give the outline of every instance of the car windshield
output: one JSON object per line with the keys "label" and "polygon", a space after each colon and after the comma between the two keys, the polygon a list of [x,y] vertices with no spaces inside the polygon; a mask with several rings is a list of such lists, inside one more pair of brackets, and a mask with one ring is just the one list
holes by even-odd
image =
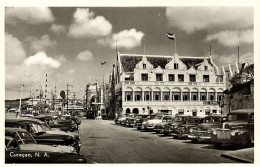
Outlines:
{"label": "car windshield", "polygon": [[163,116],[155,116],[154,119],[162,119]]}
{"label": "car windshield", "polygon": [[175,122],[181,122],[185,119],[183,117],[175,117]]}
{"label": "car windshield", "polygon": [[188,119],[186,123],[187,124],[195,124],[199,123],[199,120],[197,119]]}
{"label": "car windshield", "polygon": [[17,141],[22,141],[17,143],[24,144],[37,144],[36,142],[28,132],[16,132],[14,136]]}
{"label": "car windshield", "polygon": [[248,121],[248,114],[244,113],[246,114],[242,113],[240,114],[229,114],[228,117],[228,121]]}
{"label": "car windshield", "polygon": [[52,130],[50,126],[46,123],[41,123],[42,127],[44,131],[51,131]]}
{"label": "car windshield", "polygon": [[171,122],[172,120],[172,118],[170,117],[164,117],[162,121],[163,122]]}
{"label": "car windshield", "polygon": [[221,118],[219,117],[207,117],[209,118],[205,118],[204,123],[217,123],[221,122]]}
{"label": "car windshield", "polygon": [[34,133],[45,132],[43,126],[42,128],[41,124],[33,124],[35,123],[31,124],[31,129]]}

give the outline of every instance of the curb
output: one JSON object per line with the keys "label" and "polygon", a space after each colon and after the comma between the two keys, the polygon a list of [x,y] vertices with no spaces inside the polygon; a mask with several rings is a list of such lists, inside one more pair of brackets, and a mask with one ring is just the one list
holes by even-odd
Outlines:
{"label": "curb", "polygon": [[[239,161],[239,162],[250,163],[254,163],[254,148],[250,149],[240,150],[235,151],[231,151],[224,153],[221,154],[221,156],[227,158]],[[245,155],[249,155],[250,156],[245,156]]]}

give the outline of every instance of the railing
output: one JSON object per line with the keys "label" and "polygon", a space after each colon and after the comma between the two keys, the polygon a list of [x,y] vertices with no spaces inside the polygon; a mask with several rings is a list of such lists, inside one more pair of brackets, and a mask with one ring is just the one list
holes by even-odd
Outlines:
{"label": "railing", "polygon": [[180,86],[178,85],[187,86],[193,85],[200,86],[212,86],[210,85],[214,86],[216,85],[221,86],[225,86],[225,83],[223,82],[216,82],[212,83],[208,82],[177,82],[163,81],[165,82],[161,81],[123,81],[122,83],[126,85],[140,85],[138,86],[147,85],[151,85],[149,86],[157,85],[161,85],[174,86],[174,85],[178,86],[176,85]]}

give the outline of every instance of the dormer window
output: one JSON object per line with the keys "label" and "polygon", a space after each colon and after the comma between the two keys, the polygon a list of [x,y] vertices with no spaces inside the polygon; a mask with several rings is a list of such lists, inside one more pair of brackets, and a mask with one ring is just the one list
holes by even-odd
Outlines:
{"label": "dormer window", "polygon": [[174,63],[174,69],[178,69],[178,63]]}
{"label": "dormer window", "polygon": [[143,69],[146,69],[146,64],[143,64]]}
{"label": "dormer window", "polygon": [[207,71],[208,70],[208,66],[204,66],[205,71]]}

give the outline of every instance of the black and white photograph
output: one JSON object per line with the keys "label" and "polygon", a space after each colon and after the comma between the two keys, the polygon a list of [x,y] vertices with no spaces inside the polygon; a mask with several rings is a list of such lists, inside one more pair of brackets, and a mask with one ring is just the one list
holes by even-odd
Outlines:
{"label": "black and white photograph", "polygon": [[150,164],[154,165],[159,164],[211,164],[215,165],[246,164],[256,165],[255,138],[254,111],[257,92],[254,78],[255,62],[259,61],[255,54],[257,8],[253,0],[243,4],[231,0],[228,4],[220,3],[179,3],[172,1],[151,4],[147,1],[131,1],[124,3],[116,0],[109,3],[90,3],[82,1],[73,3],[68,1],[42,4],[39,2],[19,4],[5,2],[1,5],[3,17],[2,22],[3,45],[1,75],[2,84],[1,99],[5,112],[2,116],[2,132],[4,132],[5,144],[4,164]]}

